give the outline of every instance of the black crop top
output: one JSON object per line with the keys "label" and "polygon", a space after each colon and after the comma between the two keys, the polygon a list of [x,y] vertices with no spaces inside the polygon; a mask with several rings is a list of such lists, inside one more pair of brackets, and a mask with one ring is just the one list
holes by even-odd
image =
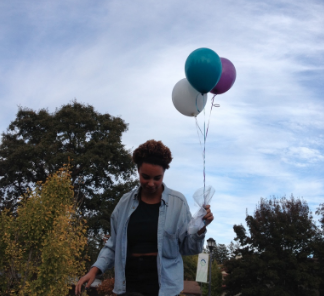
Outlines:
{"label": "black crop top", "polygon": [[157,252],[157,232],[160,202],[156,204],[148,204],[140,200],[139,204],[135,211],[131,215],[128,225],[127,235],[128,247],[128,254],[139,253],[150,253]]}

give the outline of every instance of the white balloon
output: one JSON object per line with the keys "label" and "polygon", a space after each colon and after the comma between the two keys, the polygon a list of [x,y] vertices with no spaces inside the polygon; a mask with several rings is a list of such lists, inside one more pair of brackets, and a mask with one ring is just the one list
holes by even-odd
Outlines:
{"label": "white balloon", "polygon": [[202,94],[192,87],[186,78],[185,78],[176,83],[173,89],[172,94],[172,100],[175,107],[181,114],[188,116],[197,116],[204,108],[206,104],[207,100],[207,94],[202,95]]}

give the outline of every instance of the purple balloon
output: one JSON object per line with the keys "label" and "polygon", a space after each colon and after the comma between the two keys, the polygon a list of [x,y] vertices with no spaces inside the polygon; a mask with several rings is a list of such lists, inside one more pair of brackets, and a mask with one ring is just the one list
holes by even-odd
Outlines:
{"label": "purple balloon", "polygon": [[210,92],[214,94],[220,94],[224,93],[230,89],[234,83],[236,78],[236,70],[232,62],[229,60],[225,58],[219,58],[221,59],[222,67],[222,71],[221,76],[219,81],[216,85]]}

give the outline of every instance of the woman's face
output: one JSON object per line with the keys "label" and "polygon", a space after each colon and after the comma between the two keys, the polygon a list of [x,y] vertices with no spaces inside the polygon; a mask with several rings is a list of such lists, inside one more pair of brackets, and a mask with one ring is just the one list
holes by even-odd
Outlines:
{"label": "woman's face", "polygon": [[146,194],[151,195],[161,192],[163,191],[162,183],[164,175],[164,171],[163,167],[159,165],[155,165],[147,163],[143,163],[139,169],[138,170],[139,175],[139,179],[142,189]]}

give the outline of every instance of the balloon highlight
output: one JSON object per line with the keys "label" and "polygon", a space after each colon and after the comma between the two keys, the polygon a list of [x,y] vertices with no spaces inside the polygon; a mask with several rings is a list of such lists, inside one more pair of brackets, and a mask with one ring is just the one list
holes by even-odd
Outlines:
{"label": "balloon highlight", "polygon": [[229,60],[225,58],[220,58],[222,65],[222,71],[221,76],[219,81],[216,85],[210,92],[214,94],[221,94],[227,92],[233,85],[236,79],[236,70],[232,62]]}
{"label": "balloon highlight", "polygon": [[202,95],[202,94],[192,87],[186,78],[185,78],[176,83],[173,89],[172,94],[172,100],[175,107],[180,113],[186,116],[197,116],[204,108],[206,104],[207,100],[207,94]]}
{"label": "balloon highlight", "polygon": [[215,86],[218,82],[221,76],[222,70],[222,64],[220,58],[217,53],[212,50],[208,48],[199,48],[192,52],[188,57],[185,63],[185,71],[186,77],[190,84],[199,92],[203,94],[211,91]]}

